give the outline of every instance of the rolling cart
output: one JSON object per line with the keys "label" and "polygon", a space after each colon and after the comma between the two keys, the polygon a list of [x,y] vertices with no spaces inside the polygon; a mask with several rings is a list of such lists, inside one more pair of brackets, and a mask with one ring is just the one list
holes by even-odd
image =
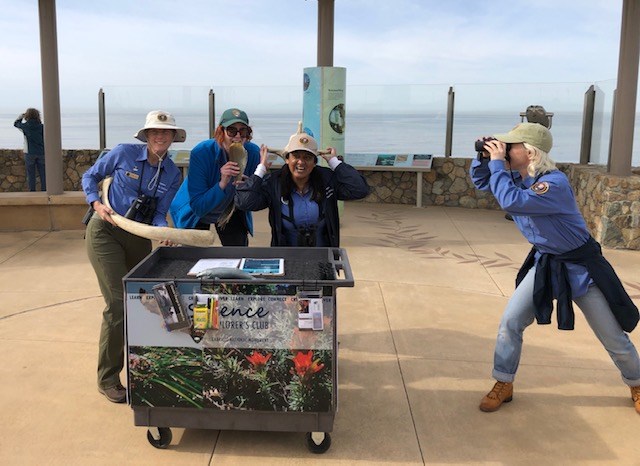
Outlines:
{"label": "rolling cart", "polygon": [[[171,427],[207,429],[304,432],[307,446],[312,453],[324,453],[330,446],[334,418],[338,408],[337,376],[336,288],[353,287],[354,282],[345,249],[336,248],[251,248],[233,247],[215,248],[159,247],[124,277],[128,400],[134,414],[134,426],[148,426],[147,437],[153,447],[166,448],[172,440]],[[255,259],[258,264],[276,258],[285,259],[282,274],[264,274],[254,269],[254,280],[227,273],[214,274],[209,278],[200,278],[187,274],[201,258],[233,263],[242,259]]]}

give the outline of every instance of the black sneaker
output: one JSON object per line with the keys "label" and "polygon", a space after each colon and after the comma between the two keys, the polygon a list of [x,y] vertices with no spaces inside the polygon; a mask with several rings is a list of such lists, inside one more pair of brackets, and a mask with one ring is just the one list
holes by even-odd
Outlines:
{"label": "black sneaker", "polygon": [[103,389],[105,388],[98,387],[98,391],[106,397],[110,401],[114,403],[124,403],[126,400],[126,390],[121,384],[117,384],[117,385],[109,388]]}

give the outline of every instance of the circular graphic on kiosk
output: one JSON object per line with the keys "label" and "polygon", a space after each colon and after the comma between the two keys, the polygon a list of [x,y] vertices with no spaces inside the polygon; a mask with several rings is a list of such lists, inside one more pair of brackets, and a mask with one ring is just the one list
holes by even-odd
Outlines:
{"label": "circular graphic on kiosk", "polygon": [[338,104],[333,108],[329,114],[329,123],[332,129],[336,132],[340,134],[344,133],[345,123],[345,113],[344,104]]}

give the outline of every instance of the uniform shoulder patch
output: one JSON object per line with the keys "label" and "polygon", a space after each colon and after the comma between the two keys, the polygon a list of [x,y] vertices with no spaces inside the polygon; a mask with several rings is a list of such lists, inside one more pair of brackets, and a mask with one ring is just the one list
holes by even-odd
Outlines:
{"label": "uniform shoulder patch", "polygon": [[533,192],[539,195],[545,194],[549,189],[549,183],[545,181],[541,181],[533,184],[530,188]]}

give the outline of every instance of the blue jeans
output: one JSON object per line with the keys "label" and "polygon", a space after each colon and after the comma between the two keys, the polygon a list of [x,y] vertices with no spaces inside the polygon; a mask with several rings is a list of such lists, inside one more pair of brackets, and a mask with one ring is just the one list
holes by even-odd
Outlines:
{"label": "blue jeans", "polygon": [[40,177],[41,191],[46,191],[45,168],[45,154],[38,155],[30,154],[25,154],[25,161],[27,176],[28,186],[30,191],[36,191],[36,167],[38,172],[38,176]]}
{"label": "blue jeans", "polygon": [[[497,380],[503,382],[513,382],[520,361],[524,331],[534,320],[533,290],[535,274],[535,266],[529,272],[514,292],[508,303],[503,315],[499,328],[494,355],[494,362],[493,377]],[[608,352],[611,358],[620,371],[623,381],[630,386],[640,386],[640,359],[635,347],[614,317],[604,296],[597,286],[592,285],[584,296],[574,298],[574,302],[580,307],[589,325],[597,337]]]}

